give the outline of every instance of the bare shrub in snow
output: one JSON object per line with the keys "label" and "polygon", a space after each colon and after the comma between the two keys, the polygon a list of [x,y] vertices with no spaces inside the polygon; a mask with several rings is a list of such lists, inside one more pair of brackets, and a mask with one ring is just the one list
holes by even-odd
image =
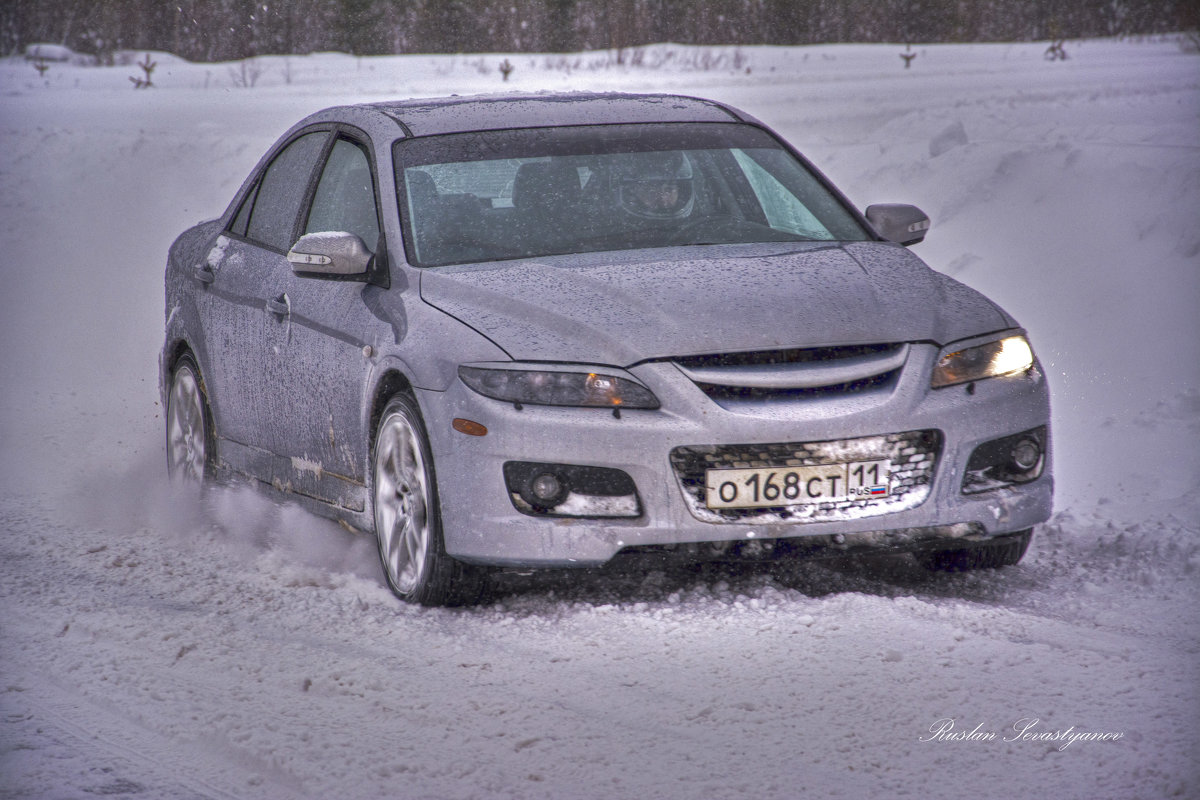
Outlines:
{"label": "bare shrub in snow", "polygon": [[559,55],[545,56],[542,60],[542,67],[547,70],[564,72],[568,74],[578,70],[605,71],[618,67],[625,69],[655,71],[666,69],[674,69],[685,72],[705,72],[731,70],[751,73],[750,58],[739,47],[728,50],[720,48],[681,47],[677,45],[624,48],[587,54]]}
{"label": "bare shrub in snow", "polygon": [[1044,54],[1045,59],[1049,61],[1063,60],[1067,60],[1068,56],[1065,50],[1063,40],[1056,40],[1049,45]]}
{"label": "bare shrub in snow", "polygon": [[145,77],[130,76],[129,79],[134,85],[134,89],[149,88],[153,86],[151,78],[152,74],[158,62],[153,61],[149,53],[147,53],[144,59],[137,64],[143,71]]}
{"label": "bare shrub in snow", "polygon": [[232,67],[229,70],[230,77],[234,86],[241,88],[253,88],[265,71],[265,67],[253,58],[241,60],[236,68]]}

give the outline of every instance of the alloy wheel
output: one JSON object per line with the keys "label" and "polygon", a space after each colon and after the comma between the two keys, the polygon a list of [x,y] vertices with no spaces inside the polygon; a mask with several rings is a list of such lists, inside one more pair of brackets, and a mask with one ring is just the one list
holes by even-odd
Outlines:
{"label": "alloy wheel", "polygon": [[168,473],[173,480],[199,484],[204,480],[208,457],[208,432],[204,401],[194,367],[185,360],[175,371],[168,399],[166,427],[167,433]]}
{"label": "alloy wheel", "polygon": [[399,594],[410,595],[420,587],[425,577],[428,551],[432,543],[432,526],[430,517],[431,485],[422,450],[421,435],[414,420],[400,408],[389,412],[381,424],[376,443],[374,474],[374,500],[375,525],[382,560],[390,583]]}

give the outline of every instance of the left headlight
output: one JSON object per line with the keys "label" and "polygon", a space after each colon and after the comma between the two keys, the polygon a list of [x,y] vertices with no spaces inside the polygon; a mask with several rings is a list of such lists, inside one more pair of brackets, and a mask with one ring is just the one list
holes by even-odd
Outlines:
{"label": "left headlight", "polygon": [[933,371],[931,385],[935,389],[1023,371],[1032,366],[1034,361],[1033,351],[1025,335],[1015,335],[944,354],[939,360]]}
{"label": "left headlight", "polygon": [[642,409],[658,409],[660,402],[650,390],[631,379],[606,373],[525,369],[491,368],[460,366],[458,372],[461,379],[468,387],[482,395],[507,402],[538,405]]}

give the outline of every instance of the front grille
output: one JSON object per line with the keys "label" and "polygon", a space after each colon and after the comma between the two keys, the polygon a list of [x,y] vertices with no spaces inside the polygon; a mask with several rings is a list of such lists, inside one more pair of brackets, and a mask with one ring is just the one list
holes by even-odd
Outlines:
{"label": "front grille", "polygon": [[786,388],[782,389],[733,386],[705,383],[696,384],[708,397],[720,404],[731,404],[739,402],[760,402],[774,400],[803,400],[861,394],[892,387],[900,370],[893,370],[881,374],[858,380],[835,384],[809,388]]}
{"label": "front grille", "polygon": [[738,353],[728,353],[674,358],[674,362],[686,368],[717,367],[730,367],[760,365],[793,364],[836,361],[867,356],[891,354],[901,346],[896,344],[874,344],[815,348],[758,351]]}
{"label": "front grille", "polygon": [[[875,516],[906,510],[920,505],[928,496],[942,445],[942,434],[936,430],[922,430],[850,439],[819,442],[682,446],[671,450],[670,461],[689,510],[699,520],[718,523],[771,524],[834,521]],[[711,509],[706,506],[705,477],[708,469],[780,468],[824,465],[885,458],[892,462],[889,477],[891,494],[880,497],[865,497],[809,504],[765,508]]]}
{"label": "front grille", "polygon": [[676,366],[710,398],[719,404],[731,408],[743,403],[760,403],[778,400],[793,401],[884,392],[893,388],[909,354],[909,345],[893,343],[690,356],[672,359]]}

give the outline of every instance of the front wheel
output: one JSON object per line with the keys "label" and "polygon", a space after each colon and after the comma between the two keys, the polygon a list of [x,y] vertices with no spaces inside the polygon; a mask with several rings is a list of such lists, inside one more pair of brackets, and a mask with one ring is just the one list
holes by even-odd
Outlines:
{"label": "front wheel", "polygon": [[475,602],[482,590],[482,573],[457,561],[445,553],[441,532],[439,505],[432,455],[418,409],[413,399],[400,394],[385,406],[378,428],[374,447],[373,472],[374,524],[382,566],[389,587],[400,599],[425,605],[446,605]]}
{"label": "front wheel", "polygon": [[945,549],[923,554],[918,557],[919,561],[927,570],[941,572],[955,572],[1011,566],[1020,562],[1026,552],[1031,540],[1032,528],[962,548]]}

